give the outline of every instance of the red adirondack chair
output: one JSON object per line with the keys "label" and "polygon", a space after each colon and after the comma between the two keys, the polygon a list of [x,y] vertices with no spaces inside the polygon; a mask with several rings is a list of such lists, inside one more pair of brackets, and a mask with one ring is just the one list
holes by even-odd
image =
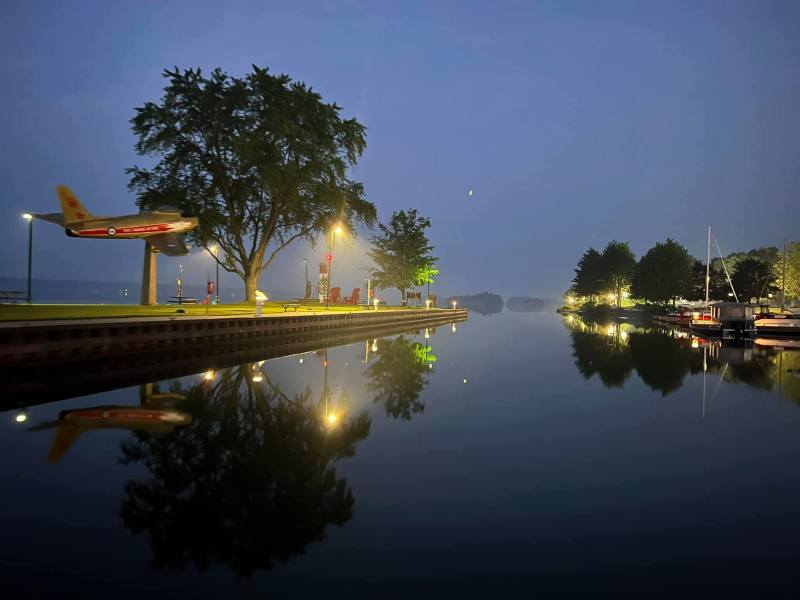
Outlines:
{"label": "red adirondack chair", "polygon": [[360,298],[360,294],[361,288],[354,288],[351,297],[345,297],[344,300],[345,304],[349,304],[358,305]]}
{"label": "red adirondack chair", "polygon": [[334,287],[330,289],[330,295],[329,299],[330,303],[338,303],[342,300],[340,299],[341,287]]}

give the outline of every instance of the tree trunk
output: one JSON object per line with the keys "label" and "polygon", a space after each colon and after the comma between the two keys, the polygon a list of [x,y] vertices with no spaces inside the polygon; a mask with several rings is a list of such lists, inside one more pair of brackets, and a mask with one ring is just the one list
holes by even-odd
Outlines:
{"label": "tree trunk", "polygon": [[258,280],[260,272],[259,270],[254,270],[254,271],[246,273],[244,278],[245,284],[245,292],[246,294],[245,301],[249,303],[255,303],[256,298],[255,294],[258,284]]}
{"label": "tree trunk", "polygon": [[406,307],[407,303],[407,291],[404,287],[400,289],[401,293],[401,305]]}

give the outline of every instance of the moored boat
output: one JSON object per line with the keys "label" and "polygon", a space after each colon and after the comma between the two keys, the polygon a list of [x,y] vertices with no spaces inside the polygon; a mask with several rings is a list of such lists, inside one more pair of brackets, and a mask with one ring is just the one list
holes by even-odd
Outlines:
{"label": "moored boat", "polygon": [[777,315],[761,318],[755,321],[755,327],[757,335],[768,337],[777,336],[800,337],[800,320],[793,315]]}
{"label": "moored boat", "polygon": [[702,315],[698,318],[691,318],[690,329],[694,332],[715,337],[748,337],[755,332],[752,306],[747,304],[734,302],[723,302],[711,306],[710,316]]}

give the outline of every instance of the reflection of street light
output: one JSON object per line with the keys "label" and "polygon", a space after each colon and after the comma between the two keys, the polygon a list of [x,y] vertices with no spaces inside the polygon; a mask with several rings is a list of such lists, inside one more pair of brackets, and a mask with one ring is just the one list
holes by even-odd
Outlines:
{"label": "reflection of street light", "polygon": [[374,308],[376,311],[378,310],[379,300],[378,298],[374,298],[373,301]]}
{"label": "reflection of street light", "polygon": [[208,370],[202,376],[205,381],[212,381],[215,377],[215,372],[212,370]]}
{"label": "reflection of street light", "polygon": [[27,415],[25,411],[24,410],[16,414],[14,419],[16,423],[23,423],[27,421]]}
{"label": "reflection of street light", "polygon": [[451,326],[451,331],[452,333],[456,333],[457,329],[455,321]]}
{"label": "reflection of street light", "polygon": [[261,372],[257,372],[253,374],[252,378],[252,382],[257,383],[261,383],[263,380],[263,376]]}
{"label": "reflection of street light", "polygon": [[425,339],[429,339],[430,337],[429,329],[427,327],[425,330],[424,337]]}
{"label": "reflection of street light", "polygon": [[27,299],[28,303],[31,303],[32,299],[32,240],[33,215],[29,213],[23,213],[22,218],[28,221],[28,259],[27,282]]}

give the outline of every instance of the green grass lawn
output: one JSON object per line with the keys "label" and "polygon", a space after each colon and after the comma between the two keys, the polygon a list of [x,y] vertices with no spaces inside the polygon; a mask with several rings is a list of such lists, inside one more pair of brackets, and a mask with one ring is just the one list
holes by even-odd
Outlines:
{"label": "green grass lawn", "polygon": [[[207,315],[218,316],[255,315],[255,304],[237,303],[206,306],[197,304],[147,306],[131,305],[56,304],[32,304],[0,305],[0,321],[90,318],[159,316],[170,316],[183,315],[177,310],[183,310],[187,316],[202,316]],[[361,312],[365,310],[363,306],[341,305],[330,305],[328,312]],[[263,314],[284,313],[281,302],[271,302],[264,303]],[[296,314],[325,310],[324,305],[301,305]],[[289,314],[293,314],[293,310],[289,308]],[[386,310],[387,306],[380,309]]]}

